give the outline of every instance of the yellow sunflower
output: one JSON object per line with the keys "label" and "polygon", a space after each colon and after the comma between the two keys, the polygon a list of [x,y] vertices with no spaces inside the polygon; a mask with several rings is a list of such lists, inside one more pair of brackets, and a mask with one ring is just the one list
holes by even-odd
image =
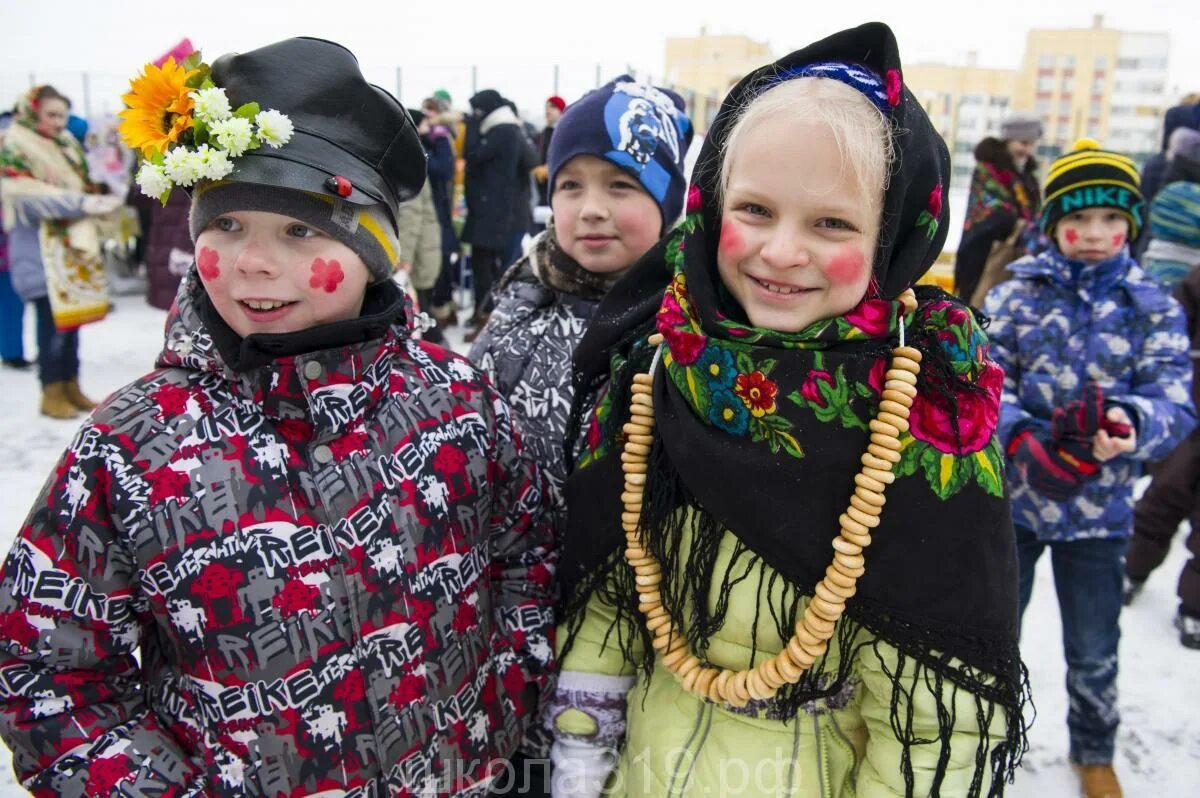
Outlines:
{"label": "yellow sunflower", "polygon": [[147,63],[143,73],[131,81],[131,91],[121,96],[127,108],[118,115],[122,118],[119,128],[122,138],[130,147],[140,150],[145,158],[152,158],[156,152],[165,153],[169,144],[177,142],[182,134],[194,125],[192,90],[186,83],[200,70],[188,70],[177,64],[172,56],[160,68]]}

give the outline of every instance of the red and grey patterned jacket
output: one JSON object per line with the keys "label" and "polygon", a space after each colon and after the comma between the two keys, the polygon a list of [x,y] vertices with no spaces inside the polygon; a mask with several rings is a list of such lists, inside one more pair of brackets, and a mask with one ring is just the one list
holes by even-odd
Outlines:
{"label": "red and grey patterned jacket", "polygon": [[38,795],[471,795],[486,791],[488,764],[514,753],[553,661],[552,577],[556,556],[540,472],[523,451],[503,400],[466,360],[411,338],[399,325],[366,343],[277,359],[265,367],[235,373],[225,365],[195,307],[200,289],[193,270],[181,291],[157,370],[114,394],[81,428],[46,484],[0,572],[0,726],[24,785]]}

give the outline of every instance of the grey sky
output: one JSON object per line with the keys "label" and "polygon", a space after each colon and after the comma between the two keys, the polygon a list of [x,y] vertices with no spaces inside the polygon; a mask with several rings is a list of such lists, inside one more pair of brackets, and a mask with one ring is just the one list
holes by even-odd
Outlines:
{"label": "grey sky", "polygon": [[6,104],[35,74],[39,81],[58,82],[67,93],[81,93],[79,72],[90,71],[93,108],[109,103],[130,74],[186,35],[210,58],[228,51],[249,49],[292,35],[313,35],[338,41],[354,51],[371,79],[395,92],[397,66],[402,67],[401,100],[412,106],[435,87],[447,86],[463,106],[470,86],[470,64],[478,64],[478,88],[494,87],[514,98],[525,111],[536,112],[553,86],[552,64],[560,64],[560,91],[571,101],[594,82],[597,63],[605,80],[628,64],[661,77],[666,36],[696,34],[703,24],[713,33],[740,33],[769,42],[779,55],[837,30],[877,18],[895,29],[904,61],[965,61],[967,51],[977,50],[981,66],[1016,67],[1023,51],[1025,32],[1032,27],[1088,27],[1095,13],[1103,13],[1108,28],[1171,33],[1169,96],[1200,89],[1200,3],[1189,0],[1016,0],[983,4],[965,0],[910,3],[863,0],[850,4],[803,2],[736,3],[705,0],[599,4],[591,0],[536,0],[529,2],[438,0],[379,2],[375,0],[296,0],[292,2],[137,2],[125,0],[0,0],[0,25],[5,43],[0,50],[0,103]]}

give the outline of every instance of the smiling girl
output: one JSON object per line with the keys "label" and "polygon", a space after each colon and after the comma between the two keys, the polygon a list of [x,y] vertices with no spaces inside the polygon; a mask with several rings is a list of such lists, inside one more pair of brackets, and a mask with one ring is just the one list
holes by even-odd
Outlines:
{"label": "smiling girl", "polygon": [[563,668],[549,715],[554,730],[555,796],[851,796],[1000,795],[1023,748],[1023,675],[1016,644],[1016,569],[996,429],[1001,378],[970,310],[941,291],[911,288],[941,251],[948,216],[941,196],[950,168],[945,145],[903,82],[895,40],[886,25],[872,23],[828,38],[750,74],[727,96],[699,154],[686,219],[610,292],[577,352],[575,424],[586,444],[567,483],[568,518],[562,574],[567,603]]}

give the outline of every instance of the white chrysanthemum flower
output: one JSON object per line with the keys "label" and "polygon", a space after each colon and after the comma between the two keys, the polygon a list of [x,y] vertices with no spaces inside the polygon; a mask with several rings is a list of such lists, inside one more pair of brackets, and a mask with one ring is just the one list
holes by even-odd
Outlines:
{"label": "white chrysanthemum flower", "polygon": [[140,168],[136,176],[136,181],[140,189],[145,196],[157,199],[165,192],[172,188],[172,182],[167,176],[163,168],[154,164],[146,162]]}
{"label": "white chrysanthemum flower", "polygon": [[192,92],[194,101],[194,114],[208,125],[229,118],[232,113],[231,106],[223,88],[213,87]]}
{"label": "white chrysanthemum flower", "polygon": [[166,155],[163,166],[166,175],[175,183],[182,186],[191,186],[201,177],[205,167],[203,160],[198,153],[185,147],[176,147]]}
{"label": "white chrysanthemum flower", "polygon": [[258,130],[258,137],[265,143],[274,148],[278,148],[286,144],[291,140],[294,129],[292,122],[287,116],[276,110],[262,111],[256,115],[255,120]]}
{"label": "white chrysanthemum flower", "polygon": [[238,117],[228,119],[213,123],[210,127],[210,133],[215,139],[220,148],[228,151],[230,157],[238,157],[245,153],[253,142],[253,130],[250,120]]}
{"label": "white chrysanthemum flower", "polygon": [[230,154],[224,150],[211,148],[207,145],[203,145],[197,151],[203,165],[201,177],[208,180],[220,180],[229,175],[234,170],[234,165],[230,159]]}

